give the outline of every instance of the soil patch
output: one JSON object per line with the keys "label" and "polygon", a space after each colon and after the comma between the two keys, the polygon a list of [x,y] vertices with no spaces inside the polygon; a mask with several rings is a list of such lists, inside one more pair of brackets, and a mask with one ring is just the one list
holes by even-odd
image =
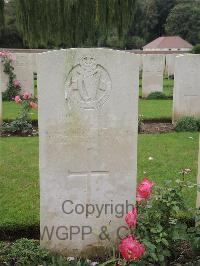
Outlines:
{"label": "soil patch", "polygon": [[157,122],[146,122],[142,124],[140,128],[140,132],[138,133],[142,134],[146,134],[161,133],[168,133],[173,131],[174,129],[172,123],[164,122],[165,123]]}

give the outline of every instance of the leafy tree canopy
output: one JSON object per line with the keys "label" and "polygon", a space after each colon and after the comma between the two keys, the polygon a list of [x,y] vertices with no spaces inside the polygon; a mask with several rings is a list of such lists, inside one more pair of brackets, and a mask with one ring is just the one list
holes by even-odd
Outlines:
{"label": "leafy tree canopy", "polygon": [[187,40],[193,44],[198,43],[200,43],[200,2],[198,1],[189,1],[191,2],[180,1],[171,11],[167,19],[165,27],[166,33],[170,35],[178,35]]}

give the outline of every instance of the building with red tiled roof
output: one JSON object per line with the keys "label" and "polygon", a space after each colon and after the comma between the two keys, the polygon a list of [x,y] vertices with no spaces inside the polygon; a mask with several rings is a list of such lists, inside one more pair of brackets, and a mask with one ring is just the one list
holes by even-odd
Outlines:
{"label": "building with red tiled roof", "polygon": [[143,50],[146,51],[180,51],[187,52],[191,51],[193,47],[191,44],[180,37],[178,36],[171,36],[169,37],[160,37],[149,43],[143,47]]}

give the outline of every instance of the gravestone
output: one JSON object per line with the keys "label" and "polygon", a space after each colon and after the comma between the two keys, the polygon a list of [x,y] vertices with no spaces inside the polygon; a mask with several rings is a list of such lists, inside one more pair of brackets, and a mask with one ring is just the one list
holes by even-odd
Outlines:
{"label": "gravestone", "polygon": [[175,62],[174,84],[173,101],[173,122],[182,117],[187,116],[191,116],[200,118],[200,61],[200,55],[183,55],[176,57]]}
{"label": "gravestone", "polygon": [[175,57],[178,55],[176,54],[167,54],[166,57],[166,71],[169,78],[170,75],[174,75],[174,69],[175,61]]}
{"label": "gravestone", "polygon": [[[34,59],[32,55],[27,53],[12,53],[13,62],[14,72],[16,75],[16,80],[17,78],[20,82],[22,87],[22,92],[27,91],[31,92],[34,96],[34,83],[33,74],[35,67],[35,63]],[[2,79],[2,84],[1,88],[3,93],[7,88],[8,79],[8,75],[6,75],[1,69]]]}
{"label": "gravestone", "polygon": [[198,169],[197,184],[198,185],[197,198],[196,207],[200,209],[200,137],[199,139],[199,150],[198,165]]}
{"label": "gravestone", "polygon": [[34,70],[34,61],[32,55],[27,53],[16,53],[12,55],[14,55],[16,59],[13,65],[14,65],[14,71],[17,77],[17,78],[20,82],[22,87],[22,91],[28,91],[32,93],[34,96],[34,79],[33,74]]}
{"label": "gravestone", "polygon": [[163,55],[152,55],[148,54],[150,55],[143,55],[142,57],[143,61],[143,65],[142,84],[142,95],[143,97],[147,97],[150,93],[157,91],[162,92],[163,90],[163,75],[165,67],[165,56]]}
{"label": "gravestone", "polygon": [[[39,126],[40,144],[41,214],[40,220],[41,228],[41,246],[66,255],[97,255],[101,250],[110,245],[111,241],[117,240],[120,226],[124,225],[123,214],[116,217],[116,206],[124,206],[135,202],[137,149],[138,113],[139,58],[134,54],[106,49],[94,49],[80,48],[56,51],[39,54],[37,59],[38,65]],[[94,214],[92,205],[100,207],[111,205],[106,212],[104,207],[98,218],[97,207],[95,207]],[[100,233],[105,229],[109,231],[109,238]],[[86,207],[90,205],[90,213],[86,212]],[[48,236],[47,231],[52,233],[51,237]]]}
{"label": "gravestone", "polygon": [[7,74],[5,74],[3,70],[4,68],[3,64],[0,59],[0,82],[1,92],[4,92],[7,88],[8,78]]}

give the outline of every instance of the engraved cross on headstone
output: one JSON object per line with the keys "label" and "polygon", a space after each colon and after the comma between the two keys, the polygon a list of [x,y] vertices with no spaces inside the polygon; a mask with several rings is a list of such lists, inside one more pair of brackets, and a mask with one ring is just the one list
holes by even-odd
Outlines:
{"label": "engraved cross on headstone", "polygon": [[93,167],[92,165],[92,161],[94,162],[95,160],[93,152],[92,154],[93,148],[88,148],[87,151],[87,166],[85,170],[73,170],[69,169],[68,172],[68,178],[72,178],[81,177],[85,178],[86,187],[86,191],[87,197],[86,195],[87,200],[89,200],[88,195],[89,197],[88,193],[91,188],[90,187],[90,181],[89,181],[91,177],[98,177],[109,176],[109,170],[105,169],[95,169],[94,165]]}

